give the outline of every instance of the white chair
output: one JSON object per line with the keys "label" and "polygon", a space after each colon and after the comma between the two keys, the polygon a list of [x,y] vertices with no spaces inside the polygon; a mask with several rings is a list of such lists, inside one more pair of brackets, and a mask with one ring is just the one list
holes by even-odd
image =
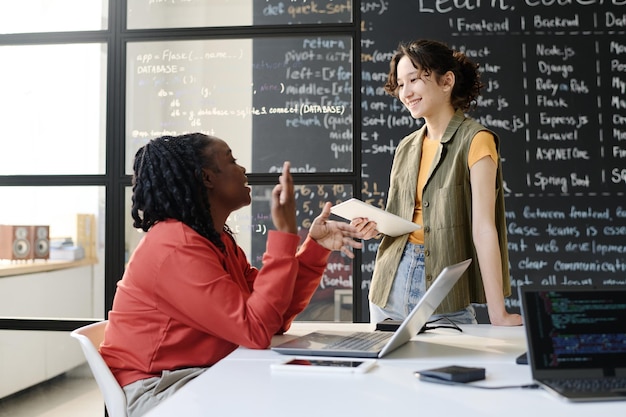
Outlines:
{"label": "white chair", "polygon": [[71,336],[78,340],[99,388],[103,396],[106,408],[110,417],[127,417],[126,406],[126,399],[125,394],[109,368],[100,354],[98,349],[104,337],[104,331],[107,321],[103,321],[79,328],[71,332]]}

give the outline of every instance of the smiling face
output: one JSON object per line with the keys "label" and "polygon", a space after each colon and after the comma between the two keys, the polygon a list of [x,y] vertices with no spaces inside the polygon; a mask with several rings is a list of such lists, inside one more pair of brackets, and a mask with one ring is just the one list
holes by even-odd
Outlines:
{"label": "smiling face", "polygon": [[398,87],[396,92],[397,96],[414,118],[430,118],[445,109],[451,107],[450,100],[450,95],[454,81],[454,77],[450,71],[437,79],[434,73],[428,73],[415,67],[409,56],[403,56],[398,62],[396,69],[396,73]]}
{"label": "smiling face", "polygon": [[251,203],[250,188],[247,183],[246,169],[238,164],[235,159],[230,148],[227,143],[220,139],[216,139],[213,143],[205,149],[207,159],[212,161],[210,167],[203,168],[205,185],[208,191],[212,214],[216,221],[216,217],[226,219],[230,213]]}

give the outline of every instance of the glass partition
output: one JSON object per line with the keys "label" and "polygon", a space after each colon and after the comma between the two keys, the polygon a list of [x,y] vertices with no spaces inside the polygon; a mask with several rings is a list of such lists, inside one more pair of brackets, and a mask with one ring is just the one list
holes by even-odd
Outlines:
{"label": "glass partition", "polygon": [[290,160],[295,172],[352,172],[353,148],[352,83],[352,40],[346,36],[296,36],[270,38],[152,42],[132,42],[127,45],[126,172],[132,174],[132,161],[138,148],[154,137],[200,131],[227,140],[238,160],[253,173],[274,173],[280,170],[284,160]]}
{"label": "glass partition", "polygon": [[0,187],[0,201],[12,203],[0,205],[0,317],[72,318],[103,318],[104,307],[104,187],[94,186],[64,186],[10,187]]}
{"label": "glass partition", "polygon": [[244,0],[186,0],[180,1],[128,0],[127,17],[127,29],[206,27],[244,26],[332,23],[350,23],[352,15],[352,0],[318,0],[314,1],[306,0],[266,0],[262,1]]}
{"label": "glass partition", "polygon": [[3,64],[0,88],[3,98],[0,102],[0,113],[2,117],[2,151],[0,155],[0,175],[62,175],[101,174],[105,173],[106,63],[106,45],[99,43],[79,44],[0,46],[0,60]]}
{"label": "glass partition", "polygon": [[0,1],[0,34],[56,32],[106,30],[108,25],[108,0],[21,0],[17,1]]}

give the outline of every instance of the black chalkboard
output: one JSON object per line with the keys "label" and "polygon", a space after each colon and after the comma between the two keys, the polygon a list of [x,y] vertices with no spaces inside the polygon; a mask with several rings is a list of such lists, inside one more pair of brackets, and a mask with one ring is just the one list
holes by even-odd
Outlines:
{"label": "black chalkboard", "polygon": [[352,39],[348,36],[302,36],[298,37],[257,39],[253,40],[253,81],[255,88],[253,96],[253,131],[252,147],[253,159],[252,172],[280,172],[284,160],[289,159],[293,172],[352,172],[353,146],[352,86]]}
{"label": "black chalkboard", "polygon": [[[480,64],[482,81],[486,85],[476,111],[470,115],[499,134],[501,139],[507,210],[510,262],[514,294],[507,301],[511,311],[519,311],[516,287],[527,283],[590,286],[626,285],[626,114],[626,4],[619,0],[600,2],[558,2],[549,0],[453,1],[422,0],[411,2],[361,2],[362,52],[363,172],[368,183],[363,189],[364,197],[384,201],[394,149],[404,136],[419,127],[396,101],[382,91],[389,60],[399,42],[423,38],[436,39],[464,52]],[[372,269],[376,246],[365,248],[364,261]],[[478,311],[481,321],[485,320],[485,311]]]}
{"label": "black chalkboard", "polygon": [[[587,1],[523,0],[456,1],[446,0],[382,1],[253,1],[252,26],[332,24],[334,30],[320,35],[313,31],[274,32],[242,38],[132,42],[127,43],[127,173],[135,150],[151,137],[197,130],[227,139],[252,176],[278,173],[284,160],[290,160],[294,171],[323,179],[322,184],[298,185],[298,220],[305,229],[325,201],[340,202],[358,193],[368,203],[384,207],[387,199],[388,177],[395,149],[404,136],[421,126],[383,88],[391,57],[400,41],[427,38],[443,41],[479,62],[484,89],[471,116],[500,135],[505,184],[513,294],[507,301],[513,312],[518,309],[516,286],[531,282],[567,285],[614,285],[626,283],[626,103],[626,4],[624,0]],[[368,319],[367,298],[378,242],[366,241],[357,271],[362,279],[353,282],[353,266],[345,259],[331,262],[321,291],[333,285],[343,289],[355,284],[360,298],[358,317]],[[262,253],[266,232],[271,226],[267,194],[271,187],[261,187],[253,197],[253,218],[248,220],[252,233],[252,255]],[[360,190],[353,190],[347,177],[331,178],[334,172],[356,177],[361,174]],[[359,119],[355,121],[352,94],[360,95]],[[353,7],[359,9],[358,31],[351,31]],[[148,3],[149,9],[165,13],[163,5]],[[360,72],[353,73],[354,59],[360,59]],[[360,167],[354,165],[356,151],[360,150]],[[185,7],[204,7],[198,1]]]}

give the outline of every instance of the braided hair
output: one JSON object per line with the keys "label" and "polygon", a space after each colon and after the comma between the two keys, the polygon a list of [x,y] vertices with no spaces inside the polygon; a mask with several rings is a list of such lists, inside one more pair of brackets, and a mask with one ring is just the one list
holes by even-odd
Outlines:
{"label": "braided hair", "polygon": [[470,60],[464,53],[453,50],[443,43],[431,40],[419,40],[400,44],[390,63],[390,69],[387,81],[384,87],[385,91],[396,98],[398,92],[397,71],[397,65],[402,57],[407,56],[416,68],[422,70],[427,74],[434,73],[437,80],[447,72],[452,71],[455,76],[455,83],[451,95],[451,103],[454,108],[469,111],[476,107],[476,100],[483,85],[480,80],[479,65]]}
{"label": "braided hair", "polygon": [[[147,232],[155,223],[168,219],[174,219],[182,222],[213,243],[221,249],[226,250],[219,234],[215,229],[211,214],[208,193],[203,181],[202,168],[215,169],[215,160],[205,154],[205,150],[215,143],[216,138],[199,133],[191,133],[178,136],[164,136],[152,140],[138,150],[135,156],[133,168],[134,172],[132,187],[132,204],[131,213],[133,220],[133,226]],[[232,235],[227,225],[223,230]]]}

